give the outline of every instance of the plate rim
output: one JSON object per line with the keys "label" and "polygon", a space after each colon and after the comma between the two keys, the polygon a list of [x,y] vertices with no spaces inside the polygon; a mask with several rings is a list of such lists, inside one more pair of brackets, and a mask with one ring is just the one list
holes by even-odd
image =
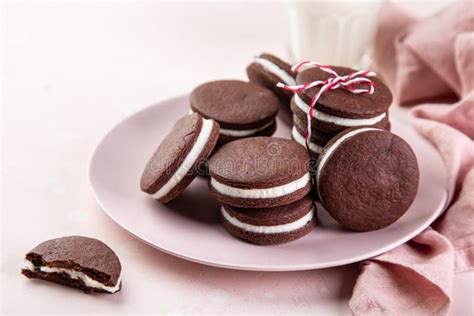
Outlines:
{"label": "plate rim", "polygon": [[[385,246],[364,254],[344,259],[329,261],[322,263],[316,263],[300,264],[289,266],[282,266],[262,265],[256,266],[249,264],[231,264],[216,260],[210,261],[200,257],[187,255],[175,250],[172,250],[156,244],[134,232],[125,225],[117,220],[107,209],[99,197],[93,183],[92,166],[98,150],[111,133],[127,121],[147,110],[164,103],[168,103],[179,100],[189,98],[189,94],[182,94],[153,103],[125,116],[107,130],[97,143],[89,157],[88,164],[88,178],[91,189],[96,202],[102,211],[120,227],[133,237],[150,246],[167,254],[192,262],[214,267],[239,270],[250,271],[284,272],[293,271],[300,271],[321,269],[340,266],[359,262],[369,259],[389,251],[401,245],[415,237],[429,226],[445,211],[448,201],[448,178],[445,164],[443,163],[443,177],[445,181],[444,192],[444,203],[437,211],[432,213],[428,220],[410,233]],[[414,127],[400,119],[398,115],[394,115],[400,123],[414,129]],[[437,150],[436,153],[443,162],[442,156]],[[430,146],[435,147],[430,143],[425,139]],[[424,138],[421,134],[420,137]]]}

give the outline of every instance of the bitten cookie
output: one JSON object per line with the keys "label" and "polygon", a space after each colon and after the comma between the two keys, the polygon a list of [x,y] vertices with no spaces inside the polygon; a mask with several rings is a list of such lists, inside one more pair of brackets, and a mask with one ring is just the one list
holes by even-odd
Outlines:
{"label": "bitten cookie", "polygon": [[198,170],[210,155],[215,147],[219,134],[219,125],[214,121],[210,119],[205,119],[196,113],[185,116],[177,121],[171,131],[162,142],[149,160],[142,175],[140,183],[141,190],[149,194],[154,198],[164,203],[167,203],[179,195],[191,182],[198,175]]}
{"label": "bitten cookie", "polygon": [[94,292],[98,292],[117,293],[121,288],[121,264],[114,251],[102,242],[96,239],[79,236],[70,236],[50,240],[43,242],[27,253],[24,262],[21,272],[28,278],[36,278],[57,283],[68,286],[78,288],[87,293]]}
{"label": "bitten cookie", "polygon": [[382,129],[367,127],[349,129],[339,134],[327,144],[319,158],[316,176],[318,194],[321,202],[330,215],[343,226],[355,231],[372,231],[388,226],[400,218],[408,209],[415,198],[418,189],[419,173],[416,156],[411,148],[402,138]]}
{"label": "bitten cookie", "polygon": [[292,140],[268,137],[255,137],[234,141],[223,146],[210,158],[208,166],[211,178],[209,188],[212,195],[221,203],[237,207],[256,208],[274,207],[291,203],[302,198],[307,195],[310,189],[310,176],[308,170],[309,156],[305,148]]}
{"label": "bitten cookie", "polygon": [[[392,96],[390,91],[381,80],[376,77],[370,77],[376,86],[373,94],[355,94],[343,89],[335,89],[321,95],[313,110],[312,127],[328,133],[336,133],[347,128],[365,126],[384,127],[389,123],[387,111],[392,101]],[[314,87],[295,94],[291,102],[291,108],[294,114],[301,120],[305,120],[309,109],[309,105],[313,96],[319,92],[320,87]],[[296,78],[297,84],[303,84],[319,80],[326,80],[332,76],[318,68],[310,68],[299,73]],[[332,67],[339,75],[347,75],[355,70],[343,67]],[[368,84],[360,84],[361,89],[368,87]]]}
{"label": "bitten cookie", "polygon": [[279,100],[271,91],[257,84],[253,83],[234,80],[221,80],[206,83],[199,86],[192,91],[190,98],[190,102],[191,110],[198,113],[206,118],[213,119],[219,123],[220,127],[220,134],[218,143],[223,144],[237,139],[254,136],[271,136],[275,131],[276,127],[276,123],[275,119],[279,108]]}
{"label": "bitten cookie", "polygon": [[276,86],[278,82],[282,82],[288,85],[295,85],[296,81],[295,79],[296,75],[292,73],[290,65],[279,58],[273,55],[266,53],[264,53],[254,58],[252,63],[248,66],[246,70],[249,80],[259,84],[275,92],[282,102],[288,106],[291,98],[293,96],[293,92],[281,89]]}
{"label": "bitten cookie", "polygon": [[223,205],[221,209],[221,220],[225,229],[232,235],[236,237],[256,244],[267,245],[282,243],[298,239],[309,233],[316,224],[316,207],[313,202],[308,196],[304,198],[287,205],[269,208],[258,209],[238,208],[227,205]]}

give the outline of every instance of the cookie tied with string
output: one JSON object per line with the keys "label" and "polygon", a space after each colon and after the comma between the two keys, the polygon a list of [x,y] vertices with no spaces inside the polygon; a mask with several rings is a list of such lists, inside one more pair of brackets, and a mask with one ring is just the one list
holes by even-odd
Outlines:
{"label": "cookie tied with string", "polygon": [[[363,78],[369,80],[373,85],[373,89],[372,93],[356,93],[353,91],[361,90],[370,91],[371,84],[362,81],[352,85],[339,87],[334,89],[330,89],[321,93],[314,106],[312,115],[311,128],[320,130],[329,133],[336,133],[348,128],[364,126],[371,126],[383,128],[387,127],[389,123],[388,114],[388,109],[392,102],[392,94],[386,85],[374,75],[367,76],[371,72],[366,72],[366,74],[355,78]],[[323,86],[323,85],[306,88],[296,93],[291,102],[291,108],[294,114],[302,120],[307,122],[307,117],[311,103],[314,97],[318,95]],[[303,85],[318,81],[325,82],[329,79],[336,76],[319,67],[312,67],[302,71],[297,75],[296,80],[297,85]],[[331,66],[330,69],[342,77],[357,72],[356,70],[350,68]]]}

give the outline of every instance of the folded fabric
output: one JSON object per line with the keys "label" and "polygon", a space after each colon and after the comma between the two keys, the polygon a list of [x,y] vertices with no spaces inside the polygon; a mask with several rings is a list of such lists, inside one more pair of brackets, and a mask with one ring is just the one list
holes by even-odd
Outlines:
{"label": "folded fabric", "polygon": [[362,263],[361,272],[355,286],[349,305],[355,314],[373,315],[388,314],[446,314],[450,306],[454,273],[474,269],[474,69],[472,63],[474,59],[474,10],[467,4],[456,4],[429,18],[418,21],[391,3],[386,3],[382,9],[375,44],[374,61],[376,69],[386,80],[394,92],[396,101],[402,104],[420,103],[450,97],[459,100],[454,104],[425,104],[412,109],[411,116],[415,128],[435,146],[442,157],[448,173],[448,207],[444,214],[428,229],[409,242],[391,251]]}
{"label": "folded fabric", "polygon": [[473,89],[474,66],[472,62],[473,52],[474,10],[472,4],[468,2],[455,3],[451,8],[443,10],[439,13],[426,19],[418,21],[393,3],[388,2],[382,8],[375,40],[374,67],[386,80],[392,89],[396,101],[401,105],[408,104],[421,103],[428,100],[448,98],[461,98]]}

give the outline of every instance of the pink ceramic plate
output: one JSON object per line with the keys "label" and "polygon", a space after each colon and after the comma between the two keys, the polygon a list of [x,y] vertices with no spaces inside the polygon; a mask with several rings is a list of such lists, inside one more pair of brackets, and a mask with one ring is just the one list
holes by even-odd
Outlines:
{"label": "pink ceramic plate", "polygon": [[[219,205],[208,193],[206,179],[198,177],[182,195],[167,205],[161,204],[139,190],[139,182],[142,171],[149,157],[177,119],[188,112],[188,99],[186,95],[150,106],[126,119],[112,129],[96,148],[90,163],[90,181],[98,202],[104,211],[119,225],[139,239],[165,252],[185,259],[209,265],[228,268],[265,271],[283,271],[315,269],[348,264],[381,254],[409,240],[428,226],[443,211],[447,196],[446,186],[447,176],[441,159],[436,150],[411,127],[391,116],[393,132],[407,140],[417,154],[421,173],[419,192],[412,206],[402,218],[388,228],[366,233],[356,233],[345,230],[338,226],[318,204],[320,224],[312,233],[297,241],[275,246],[256,246],[231,237],[219,224]],[[284,111],[280,111],[276,136],[290,137],[290,115]]]}

